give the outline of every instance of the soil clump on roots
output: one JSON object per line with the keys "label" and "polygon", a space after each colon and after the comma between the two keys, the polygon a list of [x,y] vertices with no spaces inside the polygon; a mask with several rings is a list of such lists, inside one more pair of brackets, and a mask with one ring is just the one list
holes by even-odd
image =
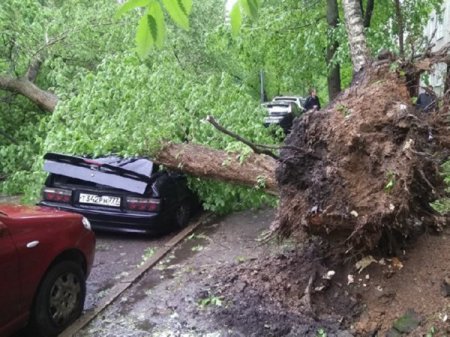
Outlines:
{"label": "soil clump on roots", "polygon": [[306,113],[303,117],[295,120],[292,132],[286,139],[286,145],[280,153],[280,163],[276,172],[280,188],[280,203],[278,219],[273,228],[283,236],[293,235],[302,237],[306,234],[318,234],[329,239],[347,252],[353,254],[381,247],[388,253],[394,254],[403,240],[428,228],[441,229],[445,220],[429,205],[446,192],[439,170],[443,155],[436,155],[438,149],[442,150],[442,142],[449,137],[444,116],[449,110],[445,104],[439,111],[427,114],[417,111],[413,104],[405,78],[398,72],[389,70],[388,65],[370,68],[359,76],[359,80],[337,98],[324,110]]}

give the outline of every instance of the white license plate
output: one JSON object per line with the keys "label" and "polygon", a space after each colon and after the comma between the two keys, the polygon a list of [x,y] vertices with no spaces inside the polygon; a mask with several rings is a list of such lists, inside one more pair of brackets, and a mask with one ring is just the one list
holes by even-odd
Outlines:
{"label": "white license plate", "polygon": [[79,198],[79,202],[82,203],[99,205],[115,207],[120,207],[120,203],[121,201],[120,197],[108,196],[101,196],[92,194],[80,193]]}

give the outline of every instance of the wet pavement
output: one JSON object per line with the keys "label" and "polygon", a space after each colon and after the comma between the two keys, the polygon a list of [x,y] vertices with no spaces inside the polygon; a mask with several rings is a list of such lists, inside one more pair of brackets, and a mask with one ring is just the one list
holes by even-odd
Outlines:
{"label": "wet pavement", "polygon": [[[204,223],[188,236],[152,268],[146,271],[124,292],[80,330],[72,336],[77,337],[113,337],[117,336],[134,337],[251,337],[247,334],[243,334],[238,327],[233,328],[213,318],[208,312],[222,306],[227,307],[227,300],[214,293],[215,272],[225,266],[264,257],[265,251],[277,250],[276,245],[270,247],[261,243],[261,239],[268,230],[275,216],[275,210],[270,208],[259,210],[250,210],[233,214],[223,218]],[[144,263],[165,246],[177,233],[172,233],[162,237],[154,237],[135,235],[97,233],[96,255],[92,271],[87,283],[87,294],[85,306],[85,316],[94,313],[97,306],[112,290],[115,285],[126,283],[128,276],[138,269],[143,267]],[[294,330],[290,336],[300,336]],[[270,333],[263,336],[276,336]],[[19,333],[16,337],[25,337]]]}
{"label": "wet pavement", "polygon": [[138,268],[172,237],[174,233],[160,237],[154,237],[142,235],[120,234],[114,234],[101,232],[96,234],[96,254],[92,270],[87,282],[87,293],[85,307],[87,311],[93,309],[98,302],[105,296],[114,285],[129,275],[129,273]]}
{"label": "wet pavement", "polygon": [[[257,257],[257,248],[260,244],[255,238],[265,231],[273,218],[273,210],[261,210],[263,211],[242,212],[198,228],[195,233],[188,237],[152,269],[146,272],[139,281],[126,291],[114,302],[78,333],[74,336],[86,336],[128,336],[132,337],[149,336],[156,337],[183,336],[187,337],[200,336],[226,336],[225,332],[211,325],[207,318],[199,314],[204,304],[198,302],[198,294],[208,290],[201,288],[201,280],[211,277],[210,272],[220,265],[243,259],[253,259]],[[103,278],[103,272],[107,267],[100,263],[105,259],[100,249],[99,259],[95,267],[87,290],[96,294],[101,288],[101,284],[107,284]],[[121,243],[116,250],[109,248],[106,255],[114,259],[115,263],[120,264]],[[122,257],[134,262],[127,264],[130,266],[138,261],[139,253],[134,254],[128,253]],[[164,239],[152,241],[151,245],[163,244]],[[114,274],[109,275],[108,279],[120,282],[120,277],[110,277]],[[140,251],[147,249],[142,244]],[[106,238],[100,242],[107,244]]]}

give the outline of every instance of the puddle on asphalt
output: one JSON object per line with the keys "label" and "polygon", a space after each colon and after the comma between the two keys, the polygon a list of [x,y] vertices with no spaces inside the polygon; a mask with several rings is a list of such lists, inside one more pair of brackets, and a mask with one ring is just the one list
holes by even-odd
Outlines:
{"label": "puddle on asphalt", "polygon": [[184,261],[193,256],[207,247],[211,242],[210,236],[216,232],[219,227],[216,223],[212,225],[202,227],[194,233],[187,237],[179,247],[177,247],[172,255],[174,255],[173,259],[170,260],[169,265],[176,265],[180,264]]}
{"label": "puddle on asphalt", "polygon": [[152,331],[157,325],[147,320],[142,321],[138,322],[137,321],[136,326],[137,328],[143,331]]}

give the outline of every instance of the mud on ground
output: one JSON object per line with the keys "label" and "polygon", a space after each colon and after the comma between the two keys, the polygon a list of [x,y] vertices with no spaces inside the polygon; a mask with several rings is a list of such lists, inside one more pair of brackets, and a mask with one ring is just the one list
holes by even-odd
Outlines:
{"label": "mud on ground", "polygon": [[[238,213],[199,229],[154,269],[146,273],[140,281],[76,336],[246,336],[287,336],[341,337],[358,336],[450,336],[448,321],[444,319],[450,312],[449,294],[445,292],[444,280],[450,273],[450,234],[448,230],[441,235],[424,235],[413,247],[394,259],[355,257],[345,265],[336,265],[327,255],[327,247],[318,240],[312,240],[302,245],[288,241],[281,243],[259,241],[273,221],[275,210],[268,209]],[[404,316],[408,309],[415,314],[411,324]],[[398,318],[403,318],[395,326],[404,332],[391,327]],[[362,270],[359,274],[354,264],[357,260]],[[349,275],[353,275],[353,282],[348,285]]]}

